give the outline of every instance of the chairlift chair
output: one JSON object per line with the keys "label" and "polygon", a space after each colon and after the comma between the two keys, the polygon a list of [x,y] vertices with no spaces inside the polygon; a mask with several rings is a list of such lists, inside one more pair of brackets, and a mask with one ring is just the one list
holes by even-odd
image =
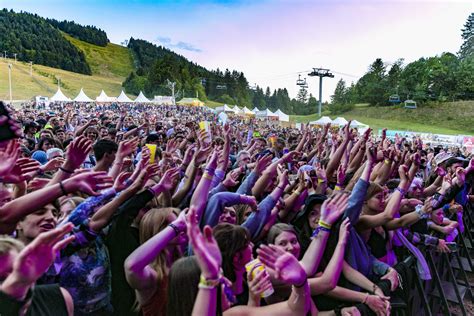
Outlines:
{"label": "chairlift chair", "polygon": [[416,101],[412,100],[406,100],[404,103],[405,106],[403,107],[410,109],[415,109],[417,108],[417,104]]}
{"label": "chairlift chair", "polygon": [[306,79],[302,80],[304,79],[301,79],[301,74],[299,74],[298,77],[296,84],[299,86],[303,86],[306,85]]}
{"label": "chairlift chair", "polygon": [[216,89],[221,90],[225,90],[227,88],[226,85],[218,85],[217,84]]}
{"label": "chairlift chair", "polygon": [[389,102],[392,103],[396,104],[400,103],[400,98],[398,94],[393,94],[395,95],[391,95],[389,98]]}

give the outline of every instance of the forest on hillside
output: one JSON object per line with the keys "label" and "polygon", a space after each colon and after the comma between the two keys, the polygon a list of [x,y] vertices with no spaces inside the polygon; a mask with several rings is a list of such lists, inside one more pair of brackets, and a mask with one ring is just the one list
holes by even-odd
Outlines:
{"label": "forest on hillside", "polygon": [[85,26],[80,25],[72,21],[65,21],[67,20],[60,21],[53,19],[47,19],[45,20],[53,26],[66,33],[80,40],[96,45],[100,46],[105,47],[109,41],[106,32],[94,26],[89,25]]}
{"label": "forest on hillside", "polygon": [[0,11],[0,52],[7,52],[7,57],[14,58],[15,54],[18,60],[28,62],[32,61],[34,63],[84,74],[91,75],[91,70],[82,51],[79,50],[72,44],[63,37],[61,33],[43,18],[35,14],[21,12],[17,13],[4,9]]}

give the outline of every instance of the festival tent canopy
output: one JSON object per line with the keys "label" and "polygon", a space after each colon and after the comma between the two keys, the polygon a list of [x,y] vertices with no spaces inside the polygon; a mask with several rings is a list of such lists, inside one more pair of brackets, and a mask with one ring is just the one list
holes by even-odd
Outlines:
{"label": "festival tent canopy", "polygon": [[249,115],[255,115],[255,113],[246,107],[244,107],[243,110],[244,114]]}
{"label": "festival tent canopy", "polygon": [[288,122],[289,122],[289,115],[286,114],[279,109],[274,113],[278,116],[279,121]]}
{"label": "festival tent canopy", "polygon": [[93,102],[93,100],[87,96],[84,92],[82,88],[81,89],[79,93],[74,100],[74,102]]}
{"label": "festival tent canopy", "polygon": [[319,119],[315,121],[312,121],[308,124],[313,125],[325,125],[329,123],[332,123],[332,121],[328,116],[324,116]]}
{"label": "festival tent canopy", "polygon": [[252,111],[253,112],[256,114],[257,113],[261,111],[259,109],[255,107]]}
{"label": "festival tent canopy", "polygon": [[224,106],[217,107],[216,110],[218,112],[228,112],[235,113],[234,109],[229,106],[226,104],[224,104]]}
{"label": "festival tent canopy", "polygon": [[367,128],[370,127],[366,124],[360,122],[356,120],[352,120],[354,121],[351,121],[350,127],[359,128]]}
{"label": "festival tent canopy", "polygon": [[146,103],[151,102],[150,100],[146,98],[142,91],[141,90],[138,96],[135,100],[134,102],[142,103]]}
{"label": "festival tent canopy", "polygon": [[174,100],[172,96],[154,96],[154,100],[153,98],[152,102],[164,105],[172,105],[174,104]]}
{"label": "festival tent canopy", "polygon": [[237,114],[244,114],[244,111],[236,105],[233,107],[233,110],[236,115]]}
{"label": "festival tent canopy", "polygon": [[256,116],[259,117],[278,117],[278,114],[273,113],[271,110],[267,109],[260,111],[256,113]]}
{"label": "festival tent canopy", "polygon": [[341,117],[337,117],[337,118],[333,120],[331,124],[333,125],[342,126],[346,125],[348,122],[345,118]]}
{"label": "festival tent canopy", "polygon": [[133,103],[133,101],[125,94],[123,90],[122,90],[120,94],[117,98],[117,102],[129,103]]}
{"label": "festival tent canopy", "polygon": [[96,97],[96,102],[112,102],[116,101],[116,98],[112,97],[110,97],[106,94],[104,90],[103,89],[98,97]]}
{"label": "festival tent canopy", "polygon": [[197,106],[204,106],[204,103],[198,99],[196,98],[184,98],[177,102],[178,105]]}
{"label": "festival tent canopy", "polygon": [[60,88],[58,86],[58,89],[56,93],[50,98],[50,101],[57,102],[66,102],[71,101],[71,99],[64,95]]}

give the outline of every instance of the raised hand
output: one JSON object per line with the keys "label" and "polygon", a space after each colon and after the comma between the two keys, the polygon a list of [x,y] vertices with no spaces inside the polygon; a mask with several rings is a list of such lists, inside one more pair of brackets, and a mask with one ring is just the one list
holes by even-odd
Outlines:
{"label": "raised hand", "polygon": [[222,183],[226,188],[232,188],[236,186],[239,182],[238,183],[238,179],[242,172],[240,168],[237,168],[228,173],[227,173],[226,177]]}
{"label": "raised hand", "polygon": [[199,165],[205,161],[208,157],[212,150],[212,147],[209,145],[205,146],[207,147],[199,147],[196,151],[194,155],[194,160],[196,165]]}
{"label": "raised hand", "polygon": [[260,261],[265,265],[268,272],[275,278],[292,285],[300,286],[307,281],[307,276],[305,271],[299,262],[298,259],[291,254],[273,245],[262,245],[257,251]]}
{"label": "raised hand", "polygon": [[50,179],[40,178],[33,178],[28,184],[28,190],[31,191],[35,191],[40,189],[44,187],[49,183]]}
{"label": "raised hand", "polygon": [[57,157],[50,160],[44,165],[41,168],[43,172],[54,171],[56,171],[65,161],[65,159],[61,157]]}
{"label": "raised hand", "polygon": [[113,186],[116,192],[119,192],[125,189],[127,186],[125,181],[130,177],[131,173],[129,172],[121,172],[117,178],[116,178]]}
{"label": "raised hand", "polygon": [[409,179],[408,168],[406,165],[400,165],[398,169],[398,171],[400,179],[400,183],[408,183]]}
{"label": "raised hand", "polygon": [[320,220],[326,223],[326,224],[333,225],[346,209],[348,203],[349,195],[342,193],[335,193],[326,200],[325,200],[321,207],[321,215]]}
{"label": "raised hand", "polygon": [[73,189],[68,192],[80,191],[89,195],[95,196],[99,195],[98,191],[111,187],[113,183],[113,179],[104,172],[94,172],[88,171],[76,175],[64,181],[64,187]]}
{"label": "raised hand", "polygon": [[119,144],[117,152],[116,157],[121,160],[133,153],[137,148],[139,141],[137,137],[134,137],[133,139],[121,141]]}
{"label": "raised hand", "polygon": [[289,183],[288,174],[288,170],[285,170],[279,174],[278,181],[278,187],[282,188],[284,190]]}
{"label": "raised hand", "polygon": [[167,191],[171,190],[174,186],[174,184],[179,174],[179,168],[173,168],[166,171],[160,181],[158,185],[164,190]]}
{"label": "raised hand", "polygon": [[64,239],[63,238],[65,235],[72,231],[73,226],[70,222],[68,224],[41,234],[22,250],[15,260],[12,273],[16,279],[21,281],[22,284],[33,284],[38,278],[42,276],[55,260],[57,252],[63,248],[74,239],[74,235]]}
{"label": "raised hand", "polygon": [[73,171],[80,167],[80,166],[85,160],[92,148],[92,141],[84,136],[80,136],[72,141],[69,145],[66,152],[66,161],[64,167],[66,170]]}
{"label": "raised hand", "polygon": [[345,218],[343,222],[341,224],[339,230],[339,238],[338,242],[344,245],[347,243],[347,240],[349,236],[350,222],[349,218]]}
{"label": "raised hand", "polygon": [[372,145],[370,145],[366,147],[366,151],[367,163],[369,163],[372,167],[377,161],[377,151],[376,147],[371,144]]}
{"label": "raised hand", "polygon": [[259,270],[255,272],[255,276],[252,280],[252,274],[248,272],[247,278],[249,291],[249,295],[255,302],[259,303],[261,296],[265,291],[269,290],[272,286],[268,273],[264,270]]}
{"label": "raised hand", "polygon": [[344,184],[346,175],[346,171],[347,167],[342,164],[340,164],[337,170],[337,184],[342,185]]}
{"label": "raised hand", "polygon": [[249,206],[254,210],[256,210],[258,207],[256,199],[254,196],[246,195],[241,195],[241,197],[240,198],[242,203],[247,205]]}
{"label": "raised hand", "polygon": [[269,166],[272,160],[272,155],[268,154],[264,155],[266,156],[260,156],[257,160],[254,168],[254,172],[255,172],[259,175]]}
{"label": "raised hand", "polygon": [[201,270],[201,274],[207,279],[211,279],[216,280],[219,276],[220,270],[222,263],[222,258],[220,250],[217,243],[212,235],[212,229],[206,225],[202,234],[199,228],[196,206],[192,205],[187,214],[187,231],[190,242],[198,264]]}
{"label": "raised hand", "polygon": [[14,166],[16,162],[20,155],[20,146],[17,140],[13,139],[6,141],[6,145],[5,148],[0,151],[0,176],[3,176],[9,173]]}
{"label": "raised hand", "polygon": [[19,158],[15,163],[13,167],[8,174],[4,175],[3,181],[7,183],[18,183],[27,180],[31,179],[31,173],[36,172],[40,167],[40,163],[35,160],[28,158]]}

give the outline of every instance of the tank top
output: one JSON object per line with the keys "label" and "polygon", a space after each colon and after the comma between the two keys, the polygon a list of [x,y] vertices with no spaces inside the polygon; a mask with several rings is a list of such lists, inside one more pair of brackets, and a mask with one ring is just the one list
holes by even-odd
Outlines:
{"label": "tank top", "polygon": [[378,232],[374,229],[371,230],[369,238],[367,242],[374,257],[378,259],[385,257],[387,254],[387,244],[390,237],[388,232],[385,227],[382,226],[385,233],[385,236],[383,236]]}
{"label": "tank top", "polygon": [[156,290],[154,294],[149,301],[149,302],[141,307],[142,315],[145,316],[166,316],[167,295],[168,281],[167,275],[158,285]]}
{"label": "tank top", "polygon": [[29,316],[67,316],[68,313],[65,301],[58,284],[53,284],[49,285],[42,285],[34,287],[31,305],[26,315]]}

